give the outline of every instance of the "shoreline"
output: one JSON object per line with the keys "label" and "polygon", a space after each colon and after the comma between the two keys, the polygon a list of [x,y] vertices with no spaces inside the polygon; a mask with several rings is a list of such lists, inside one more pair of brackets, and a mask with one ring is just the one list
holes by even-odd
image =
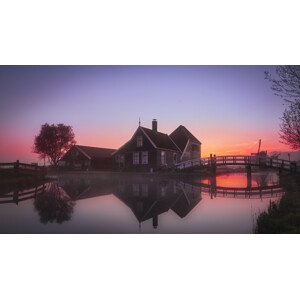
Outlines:
{"label": "shoreline", "polygon": [[300,174],[293,175],[293,174],[282,175],[281,183],[282,181],[283,188],[287,190],[284,196],[276,203],[270,203],[269,207],[267,211],[260,214],[257,219],[257,223],[255,229],[255,233],[262,234],[279,234],[277,233],[286,234],[293,234],[300,233]]}

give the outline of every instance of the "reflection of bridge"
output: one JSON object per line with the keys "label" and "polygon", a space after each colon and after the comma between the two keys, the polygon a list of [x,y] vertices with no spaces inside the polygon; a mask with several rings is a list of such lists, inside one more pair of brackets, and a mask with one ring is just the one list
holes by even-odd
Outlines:
{"label": "reflection of bridge", "polygon": [[210,157],[198,159],[194,159],[186,161],[181,162],[176,165],[177,169],[181,169],[179,170],[203,166],[201,167],[206,167],[215,168],[219,166],[245,166],[251,169],[251,167],[256,167],[269,168],[288,171],[293,171],[295,172],[299,171],[299,164],[297,168],[297,162],[268,157],[266,156],[243,156],[239,155],[233,156],[221,156],[211,155]]}
{"label": "reflection of bridge", "polygon": [[188,188],[195,188],[201,190],[201,192],[210,194],[212,198],[213,197],[223,197],[246,198],[265,198],[280,197],[284,194],[282,187],[278,185],[267,186],[246,188],[240,187],[229,187],[217,186],[214,184],[209,184],[201,183],[194,185],[187,183],[180,182],[180,184],[184,184],[184,188],[190,187]]}

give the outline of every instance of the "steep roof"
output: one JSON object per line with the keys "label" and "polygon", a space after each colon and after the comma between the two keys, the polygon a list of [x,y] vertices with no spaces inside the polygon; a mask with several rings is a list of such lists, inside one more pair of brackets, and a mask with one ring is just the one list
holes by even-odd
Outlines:
{"label": "steep roof", "polygon": [[76,149],[77,148],[91,159],[104,158],[109,158],[111,155],[115,150],[116,149],[101,148],[97,147],[85,146],[79,145],[75,145]]}
{"label": "steep roof", "polygon": [[184,151],[184,149],[189,139],[200,144],[202,143],[187,129],[183,126],[181,125],[173,131],[170,135],[171,138],[176,144],[180,149],[182,151]]}
{"label": "steep roof", "polygon": [[153,143],[157,148],[173,150],[178,151],[179,149],[169,136],[169,135],[159,132],[155,132],[152,130],[144,127],[140,127],[144,132],[151,140]]}

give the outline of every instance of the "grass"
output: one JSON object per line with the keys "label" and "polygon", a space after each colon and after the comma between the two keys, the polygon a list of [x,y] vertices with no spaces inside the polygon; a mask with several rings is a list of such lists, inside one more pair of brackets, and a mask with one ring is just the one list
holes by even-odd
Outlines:
{"label": "grass", "polygon": [[300,174],[294,175],[290,174],[282,177],[282,184],[286,192],[286,193],[278,203],[271,203],[267,211],[259,215],[257,220],[257,224],[255,230],[256,233],[270,234],[274,233],[300,233]]}

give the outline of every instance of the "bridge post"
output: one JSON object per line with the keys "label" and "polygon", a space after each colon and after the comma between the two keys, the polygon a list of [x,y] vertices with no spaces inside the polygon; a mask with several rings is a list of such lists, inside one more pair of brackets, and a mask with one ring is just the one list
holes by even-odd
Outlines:
{"label": "bridge post", "polygon": [[212,154],[210,154],[210,164],[211,172],[213,176],[216,176],[216,155],[212,156]]}

